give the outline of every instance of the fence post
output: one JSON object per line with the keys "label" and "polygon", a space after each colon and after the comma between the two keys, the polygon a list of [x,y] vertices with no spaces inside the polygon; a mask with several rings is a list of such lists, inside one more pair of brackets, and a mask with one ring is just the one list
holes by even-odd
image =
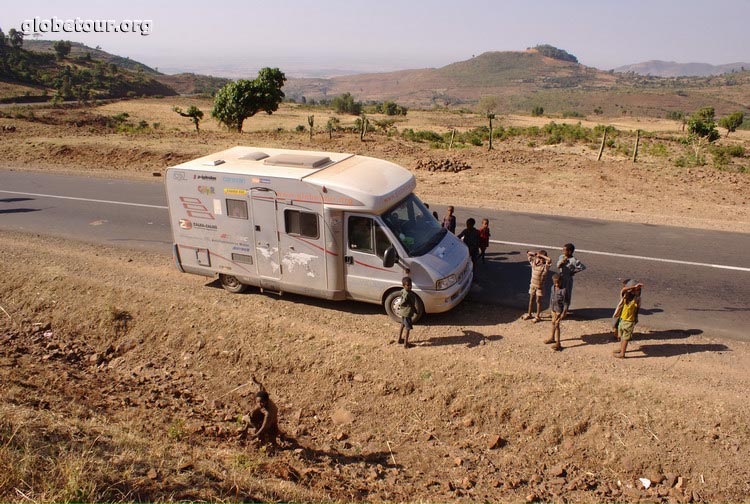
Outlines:
{"label": "fence post", "polygon": [[640,135],[640,131],[639,128],[636,132],[636,137],[632,160],[633,163],[636,163],[639,145]]}
{"label": "fence post", "polygon": [[605,145],[608,127],[606,126],[605,126],[601,144],[597,159],[597,161],[600,161],[602,156]]}

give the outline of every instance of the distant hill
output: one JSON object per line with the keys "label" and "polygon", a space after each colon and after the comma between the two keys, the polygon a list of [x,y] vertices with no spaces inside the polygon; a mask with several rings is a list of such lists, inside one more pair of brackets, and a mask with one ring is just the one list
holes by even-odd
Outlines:
{"label": "distant hill", "polygon": [[[77,42],[71,42],[71,51],[69,55],[70,58],[84,57],[89,53],[92,59],[103,62],[116,64],[118,67],[133,71],[142,71],[149,74],[156,75],[162,75],[157,70],[139,62],[126,57],[117,56],[97,48],[92,48]],[[53,44],[57,41],[51,40],[42,40],[24,39],[23,48],[30,51],[55,55]]]}
{"label": "distant hill", "polygon": [[614,85],[617,80],[612,75],[577,63],[545,56],[534,48],[525,51],[511,52],[487,52],[473,58],[435,69],[424,69],[372,74],[362,74],[322,79],[289,79],[285,87],[286,96],[320,99],[332,97],[349,91],[360,100],[397,100],[411,106],[447,105],[474,102],[484,95],[511,96],[520,90],[538,90],[574,88],[581,89],[606,89]]}
{"label": "distant hill", "polygon": [[750,70],[750,63],[739,62],[720,65],[715,65],[704,63],[681,63],[657,60],[652,60],[644,62],[621,66],[614,69],[615,72],[632,72],[636,74],[663,77],[696,76],[710,76],[733,72],[738,72]]}
{"label": "distant hill", "polygon": [[[482,96],[489,95],[499,97],[499,113],[528,112],[539,105],[546,113],[582,115],[665,117],[668,112],[689,112],[709,104],[720,115],[740,110],[750,111],[750,71],[706,77],[682,77],[666,78],[600,70],[579,64],[572,55],[550,46],[539,46],[525,51],[490,52],[442,67],[333,77],[327,79],[289,78],[283,90],[288,97],[299,100],[329,100],[348,91],[358,101],[393,101],[410,107],[425,108],[448,106],[471,108]],[[557,57],[544,56],[543,52]]]}
{"label": "distant hill", "polygon": [[212,94],[231,80],[222,78],[188,73],[172,75],[165,75],[156,69],[129,58],[114,55],[100,49],[92,48],[76,42],[71,42],[71,51],[62,61],[56,57],[53,45],[56,41],[44,40],[24,40],[21,48],[16,49],[6,45],[0,49],[0,102],[43,102],[55,97],[65,100],[133,97],[161,95],[166,96],[181,94]]}

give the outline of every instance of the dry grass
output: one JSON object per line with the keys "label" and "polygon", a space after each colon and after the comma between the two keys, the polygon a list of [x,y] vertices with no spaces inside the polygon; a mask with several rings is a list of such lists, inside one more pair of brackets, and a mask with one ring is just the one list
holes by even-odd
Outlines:
{"label": "dry grass", "polygon": [[[521,322],[512,310],[466,302],[448,317],[435,317],[414,329],[418,347],[409,352],[387,342],[397,329],[379,309],[354,303],[334,303],[293,297],[273,298],[253,292],[239,297],[208,286],[205,279],[179,274],[164,256],[7,232],[0,235],[0,298],[15,321],[0,320],[0,501],[163,501],[167,500],[254,501],[445,501],[463,497],[475,501],[520,501],[531,490],[545,492],[531,478],[545,481],[547,468],[563,463],[571,479],[591,478],[598,490],[565,490],[565,500],[614,501],[620,495],[604,489],[620,480],[626,484],[648,472],[672,472],[685,477],[687,487],[708,500],[737,500],[746,493],[747,405],[744,399],[750,354],[747,343],[727,342],[726,351],[692,353],[688,358],[660,357],[613,363],[610,345],[596,344],[609,325],[601,321],[568,321],[564,353],[553,355],[541,342],[548,328]],[[281,410],[281,428],[298,439],[301,450],[263,451],[235,439],[237,417],[248,405],[248,396],[227,393],[253,373],[260,375]],[[674,338],[682,345],[685,335],[660,332],[654,341],[662,345]],[[719,347],[708,334],[690,339],[690,344]],[[506,441],[500,450],[487,450],[488,442],[498,434]],[[45,336],[34,329],[34,323],[50,322],[52,334]],[[335,423],[341,408],[350,412],[352,424]],[[632,350],[650,339],[645,326]],[[117,325],[125,312],[133,318],[127,329]],[[700,404],[700,415],[674,415]],[[469,493],[459,485],[467,478],[476,484]],[[470,335],[485,335],[485,344],[473,343]],[[96,365],[93,354],[106,355],[103,365]],[[498,482],[524,481],[519,487]]]}

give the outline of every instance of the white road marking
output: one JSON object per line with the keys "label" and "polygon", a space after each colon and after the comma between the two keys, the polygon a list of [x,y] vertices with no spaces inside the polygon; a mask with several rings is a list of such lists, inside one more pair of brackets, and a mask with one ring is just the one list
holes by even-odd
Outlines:
{"label": "white road marking", "polygon": [[[750,268],[716,264],[705,263],[686,261],[671,259],[650,257],[635,255],[606,252],[589,250],[576,248],[576,252],[580,252],[584,253],[614,257],[643,260],[684,265],[706,267],[738,271],[750,272]],[[489,240],[492,243],[528,247],[536,249],[543,249],[562,250],[561,247],[550,246],[534,244],[493,240]]]}
{"label": "white road marking", "polygon": [[13,191],[0,190],[0,193],[13,194],[42,197],[62,199],[81,201],[112,204],[160,209],[167,209],[167,206],[151,205],[117,201],[93,199],[85,198],[64,196],[45,194],[30,193]]}
{"label": "white road marking", "polygon": [[[576,251],[590,254],[631,259],[645,260],[658,262],[678,264],[747,272],[750,272],[750,268],[716,264],[704,263],[642,256],[580,249]],[[0,193],[53,198],[111,204],[140,207],[162,209],[167,209],[167,206],[143,204],[126,202],[85,198],[23,192],[0,190]],[[529,247],[538,249],[542,248],[556,250],[561,250],[561,247],[550,246],[535,244],[494,240],[490,240],[490,243]]]}

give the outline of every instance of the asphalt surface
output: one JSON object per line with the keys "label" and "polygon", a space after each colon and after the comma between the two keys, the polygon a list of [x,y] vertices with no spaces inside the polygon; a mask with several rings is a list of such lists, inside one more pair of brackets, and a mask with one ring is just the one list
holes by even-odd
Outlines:
{"label": "asphalt surface", "polygon": [[[479,266],[472,297],[487,303],[518,307],[520,315],[528,304],[529,269],[524,251],[543,246],[555,260],[563,243],[572,242],[577,246],[576,255],[588,268],[576,277],[572,306],[575,318],[608,319],[617,301],[621,278],[635,278],[645,284],[640,324],[659,331],[683,330],[686,337],[693,334],[750,341],[750,265],[747,260],[750,247],[750,234],[596,220],[459,207],[456,211],[460,231],[466,218],[489,218],[492,235],[486,263]],[[0,170],[0,230],[16,230],[170,254],[172,245],[163,181],[140,182]],[[442,216],[444,206],[432,206]]]}

